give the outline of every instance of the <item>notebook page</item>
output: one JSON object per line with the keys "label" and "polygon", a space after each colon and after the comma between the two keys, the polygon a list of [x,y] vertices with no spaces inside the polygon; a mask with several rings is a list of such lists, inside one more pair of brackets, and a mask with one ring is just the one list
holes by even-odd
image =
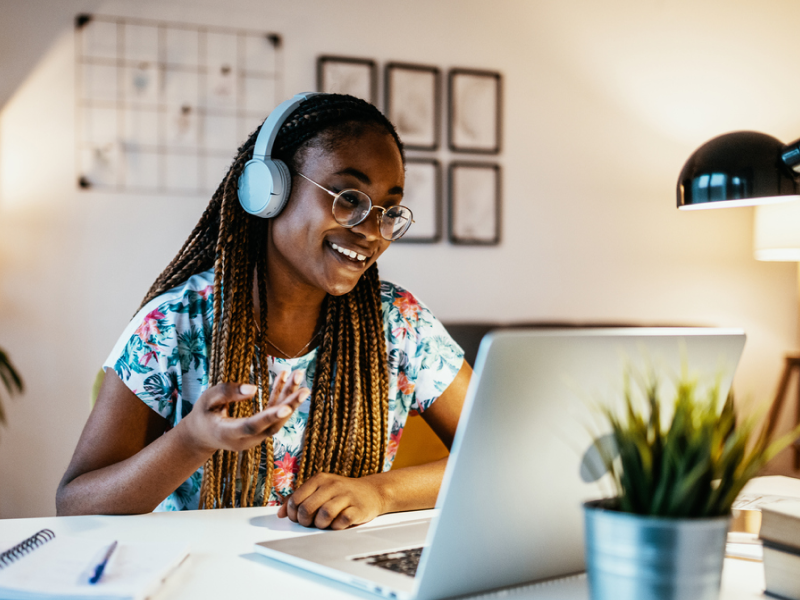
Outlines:
{"label": "notebook page", "polygon": [[[5,596],[5,592],[22,592],[34,597],[44,597],[57,595],[63,597],[76,596],[88,598],[138,598],[159,584],[162,576],[186,556],[186,544],[145,543],[131,544],[120,544],[113,554],[100,581],[94,585],[87,583],[93,568],[101,559],[110,542],[66,537],[59,537],[34,550],[0,571],[0,596]],[[0,543],[0,547],[11,545]]]}

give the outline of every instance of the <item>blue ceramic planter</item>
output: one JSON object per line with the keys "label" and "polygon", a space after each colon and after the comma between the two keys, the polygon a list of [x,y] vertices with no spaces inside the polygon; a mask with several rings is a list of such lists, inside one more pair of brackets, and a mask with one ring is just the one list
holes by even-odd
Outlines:
{"label": "blue ceramic planter", "polygon": [[691,519],[654,517],[631,514],[600,508],[597,501],[584,503],[586,560],[591,600],[718,600],[729,517]]}

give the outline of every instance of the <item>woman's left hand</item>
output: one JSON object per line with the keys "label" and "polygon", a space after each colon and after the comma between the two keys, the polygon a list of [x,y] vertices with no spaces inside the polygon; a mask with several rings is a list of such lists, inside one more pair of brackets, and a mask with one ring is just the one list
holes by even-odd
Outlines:
{"label": "woman's left hand", "polygon": [[292,495],[288,496],[277,512],[279,518],[287,517],[291,520],[307,527],[313,526],[321,529],[330,528],[336,530],[345,529],[351,526],[368,522],[384,512],[384,500],[377,486],[370,481],[372,477],[353,478],[327,473],[317,473],[304,483]]}

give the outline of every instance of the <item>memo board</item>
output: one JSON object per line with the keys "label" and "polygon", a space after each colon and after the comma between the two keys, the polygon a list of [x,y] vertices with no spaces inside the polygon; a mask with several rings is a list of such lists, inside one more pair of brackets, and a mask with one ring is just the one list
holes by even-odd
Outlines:
{"label": "memo board", "polygon": [[217,188],[237,149],[283,97],[282,37],[275,33],[95,15],[79,15],[76,22],[77,181],[80,188],[121,192],[205,195]]}

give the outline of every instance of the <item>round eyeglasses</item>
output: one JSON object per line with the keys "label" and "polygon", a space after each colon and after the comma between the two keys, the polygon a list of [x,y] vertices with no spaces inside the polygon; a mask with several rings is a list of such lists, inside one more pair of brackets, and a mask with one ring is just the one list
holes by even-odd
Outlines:
{"label": "round eyeglasses", "polygon": [[412,211],[408,208],[400,205],[392,206],[388,208],[373,205],[371,198],[365,193],[355,189],[346,189],[337,193],[324,187],[301,173],[296,173],[333,197],[332,214],[337,223],[346,228],[352,228],[363,222],[369,215],[373,209],[381,211],[379,218],[379,230],[382,237],[389,241],[394,241],[402,237],[414,221]]}

